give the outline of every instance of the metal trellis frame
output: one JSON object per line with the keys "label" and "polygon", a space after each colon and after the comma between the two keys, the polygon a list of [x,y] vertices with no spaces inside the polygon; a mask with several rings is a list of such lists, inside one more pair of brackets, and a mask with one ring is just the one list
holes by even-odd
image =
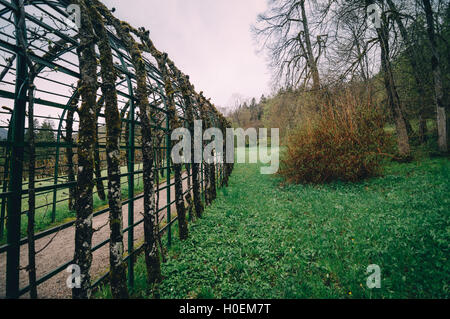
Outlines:
{"label": "metal trellis frame", "polygon": [[[77,201],[70,193],[77,185],[77,181],[71,181],[68,172],[77,172],[77,157],[73,155],[73,165],[67,164],[68,148],[76,155],[79,118],[76,111],[71,124],[66,117],[73,106],[78,106],[77,93],[80,77],[77,49],[80,45],[77,30],[64,22],[70,17],[65,8],[74,1],[62,0],[0,0],[0,124],[0,132],[6,137],[0,141],[0,266],[0,297],[18,298],[27,294],[33,287],[23,279],[26,263],[21,256],[30,240],[58,241],[58,233],[75,226],[75,212],[69,206],[69,199]],[[135,230],[144,222],[136,219],[135,204],[142,200],[144,195],[138,186],[142,177],[142,145],[141,126],[135,93],[137,81],[132,58],[119,36],[108,27],[109,41],[113,52],[114,70],[119,75],[116,84],[119,111],[123,110],[120,150],[123,205],[127,205],[127,222],[123,230],[127,243],[127,253],[123,260],[127,262],[128,286],[133,287],[135,257],[142,249],[134,244],[144,238],[137,238]],[[148,97],[155,116],[152,120],[152,128],[164,136],[162,143],[153,146],[161,165],[154,168],[161,176],[165,175],[166,185],[158,188],[159,192],[166,194],[166,204],[157,208],[156,214],[160,217],[160,234],[167,234],[167,246],[171,247],[173,236],[172,226],[178,221],[173,199],[175,182],[171,178],[174,166],[171,161],[171,121],[163,76],[154,57],[144,52],[143,56],[147,75]],[[27,141],[28,128],[27,124],[28,88],[31,83],[36,87],[36,94],[33,98],[34,110],[33,119],[42,124],[45,120],[53,128],[36,130],[36,136],[44,136],[42,140],[36,140],[36,183],[35,188],[37,233],[30,239],[24,230],[27,222],[28,177],[30,173],[26,167],[29,145]],[[106,171],[106,141],[104,108],[100,106],[97,119],[98,137],[92,136],[97,142],[101,171]],[[66,270],[74,261],[69,258],[51,269],[38,269],[37,287],[50,280]],[[196,98],[192,106],[195,119],[202,119],[199,109],[203,107],[209,110],[208,115],[216,126],[225,123],[210,101],[204,100],[205,105],[200,105],[201,98]],[[171,71],[177,116],[185,125],[188,120],[184,115],[186,108],[175,73]],[[96,199],[94,218],[110,213],[108,203]],[[205,200],[205,170],[208,166],[201,163],[199,175],[201,199]],[[218,188],[226,172],[225,165],[215,165],[216,184]],[[104,262],[105,273],[92,282],[93,288],[108,279],[108,258]],[[92,252],[104,249],[110,242],[106,239],[90,248]],[[28,63],[33,63],[37,68],[37,74],[33,79],[29,78]],[[73,141],[67,142],[68,124],[71,128]],[[105,174],[94,181],[104,183],[109,179]],[[183,188],[183,196],[193,191],[193,186],[189,189]],[[19,40],[19,34],[26,40],[26,49]],[[103,98],[100,89],[96,94],[99,101]],[[182,180],[193,178],[188,174],[184,174]],[[22,17],[25,23],[18,23]]]}

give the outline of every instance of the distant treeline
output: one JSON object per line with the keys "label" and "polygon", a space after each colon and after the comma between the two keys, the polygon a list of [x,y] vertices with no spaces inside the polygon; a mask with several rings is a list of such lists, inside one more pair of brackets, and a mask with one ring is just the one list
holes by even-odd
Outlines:
{"label": "distant treeline", "polygon": [[415,144],[427,144],[444,153],[448,150],[448,116],[450,84],[450,1],[417,0],[413,1],[393,0],[298,1],[278,0],[269,2],[269,9],[259,16],[253,30],[262,47],[268,55],[273,73],[274,85],[279,87],[276,93],[269,97],[240,104],[229,116],[235,126],[279,128],[282,140],[295,133],[341,92],[350,90],[358,100],[365,96],[367,106],[377,105],[383,109],[387,121],[394,129],[397,142],[397,153],[407,158]]}

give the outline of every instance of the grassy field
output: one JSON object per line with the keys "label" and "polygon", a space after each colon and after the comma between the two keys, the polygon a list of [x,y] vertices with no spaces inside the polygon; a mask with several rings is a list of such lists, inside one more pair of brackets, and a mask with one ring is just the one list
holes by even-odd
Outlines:
{"label": "grassy field", "polygon": [[[279,177],[259,175],[259,165],[236,165],[229,188],[220,190],[218,198],[207,210],[203,219],[190,226],[190,239],[182,243],[176,240],[169,252],[168,262],[162,266],[164,280],[161,286],[161,298],[450,298],[450,266],[448,262],[450,238],[449,216],[450,212],[450,161],[446,159],[426,159],[412,164],[389,164],[385,169],[384,176],[356,184],[335,183],[323,186],[283,185]],[[133,297],[146,299],[144,258],[139,258],[137,265],[136,284]],[[368,289],[366,269],[371,263],[381,266],[382,289]],[[111,297],[106,286],[96,297],[105,298]]]}

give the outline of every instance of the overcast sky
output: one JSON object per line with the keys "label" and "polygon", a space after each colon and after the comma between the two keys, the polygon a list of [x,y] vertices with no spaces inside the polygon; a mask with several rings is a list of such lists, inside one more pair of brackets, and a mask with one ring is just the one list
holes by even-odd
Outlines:
{"label": "overcast sky", "polygon": [[266,0],[114,0],[103,0],[107,6],[116,8],[115,15],[119,18],[127,21],[135,27],[143,26],[150,31],[150,35],[157,48],[166,52],[183,72],[189,75],[197,91],[204,91],[206,97],[210,97],[217,106],[228,106],[231,102],[232,94],[239,93],[246,97],[259,97],[270,92],[269,88],[270,76],[264,55],[256,53],[258,48],[253,41],[250,30],[251,24],[255,22],[258,14],[263,12],[266,7]]}

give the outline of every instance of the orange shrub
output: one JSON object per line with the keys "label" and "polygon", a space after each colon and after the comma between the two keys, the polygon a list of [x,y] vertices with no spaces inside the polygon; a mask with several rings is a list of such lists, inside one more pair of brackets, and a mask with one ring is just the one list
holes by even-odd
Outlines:
{"label": "orange shrub", "polygon": [[356,94],[347,91],[320,103],[320,111],[314,115],[309,115],[293,133],[288,140],[287,149],[281,161],[280,173],[288,182],[297,183],[324,183],[336,180],[355,182],[377,174],[384,154],[392,146],[392,138],[384,129],[384,117],[380,109],[363,100]]}

